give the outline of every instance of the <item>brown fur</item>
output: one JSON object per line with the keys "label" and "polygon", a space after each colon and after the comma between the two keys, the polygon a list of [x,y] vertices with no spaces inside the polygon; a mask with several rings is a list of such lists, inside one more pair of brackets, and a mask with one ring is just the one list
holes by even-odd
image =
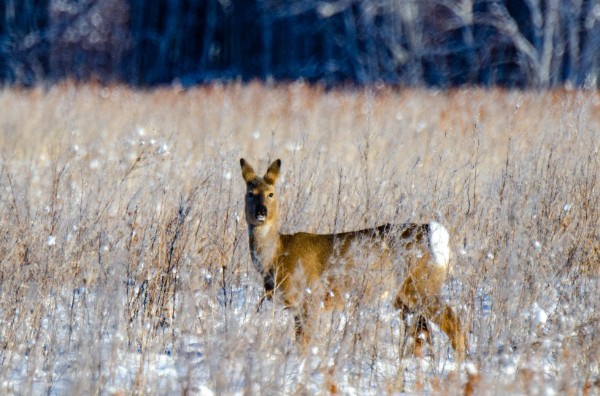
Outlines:
{"label": "brown fur", "polygon": [[[313,290],[325,292],[321,299],[327,307],[342,307],[344,291],[357,287],[358,280],[376,277],[370,282],[361,282],[360,286],[383,294],[390,288],[399,288],[394,299],[394,307],[402,310],[405,320],[407,312],[417,313],[416,323],[411,327],[411,334],[415,340],[415,353],[419,354],[424,339],[431,342],[427,319],[435,323],[447,334],[458,357],[462,359],[465,349],[465,337],[458,317],[452,308],[442,303],[441,291],[448,269],[434,262],[429,244],[429,224],[383,225],[375,228],[336,234],[314,234],[301,232],[289,235],[279,233],[278,220],[278,202],[275,187],[282,161],[276,160],[270,165],[264,177],[258,177],[254,170],[245,160],[240,159],[242,174],[247,186],[245,205],[245,214],[248,225],[250,251],[253,263],[264,279],[265,297],[270,299],[275,291],[280,291],[286,307],[294,310],[297,336],[307,342],[310,335],[308,330],[310,311],[315,310],[306,294]],[[363,292],[363,296],[371,294]]]}

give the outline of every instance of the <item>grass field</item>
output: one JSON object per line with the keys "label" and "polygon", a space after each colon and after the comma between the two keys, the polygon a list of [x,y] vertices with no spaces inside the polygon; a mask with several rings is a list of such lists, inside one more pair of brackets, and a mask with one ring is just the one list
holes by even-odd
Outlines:
{"label": "grass field", "polygon": [[[474,385],[476,394],[596,394],[600,393],[600,97],[596,91],[527,92],[472,89],[449,91],[371,89],[351,91],[328,91],[300,84],[267,87],[258,84],[136,91],[120,86],[106,88],[66,84],[46,89],[0,90],[0,393],[33,394],[196,394],[380,394],[424,392],[454,394]],[[405,336],[399,317],[387,301],[376,307],[349,303],[342,313],[322,312],[318,333],[307,355],[300,356],[295,347],[292,316],[279,304],[267,302],[256,312],[263,283],[251,265],[243,207],[244,185],[238,163],[242,155],[262,171],[276,157],[284,161],[279,186],[282,231],[338,232],[390,222],[439,220],[451,233],[453,274],[443,295],[459,311],[469,328],[470,368],[456,367],[448,340],[437,330],[433,354],[420,361],[399,347]]]}

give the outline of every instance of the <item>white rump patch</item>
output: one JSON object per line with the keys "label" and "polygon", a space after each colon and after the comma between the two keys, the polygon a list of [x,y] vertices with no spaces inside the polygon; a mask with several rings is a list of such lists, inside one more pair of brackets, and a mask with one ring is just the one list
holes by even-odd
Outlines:
{"label": "white rump patch", "polygon": [[435,222],[431,222],[429,225],[429,236],[431,249],[435,263],[439,266],[449,269],[450,250],[449,247],[449,234],[445,227],[439,223]]}

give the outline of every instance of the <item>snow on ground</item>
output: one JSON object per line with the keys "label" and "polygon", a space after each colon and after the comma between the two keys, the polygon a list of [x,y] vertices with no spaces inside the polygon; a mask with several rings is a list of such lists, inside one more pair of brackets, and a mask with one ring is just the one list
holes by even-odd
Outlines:
{"label": "snow on ground", "polygon": [[[165,344],[163,351],[141,347],[132,351],[119,324],[112,323],[114,333],[93,319],[81,317],[76,324],[58,326],[60,334],[55,334],[55,340],[74,340],[69,348],[61,341],[57,347],[46,345],[39,356],[26,351],[3,354],[4,361],[10,368],[0,389],[4,394],[76,394],[92,385],[102,394],[128,394],[134,389],[148,394],[169,395],[187,391],[201,395],[224,394],[244,394],[249,388],[252,393],[277,391],[289,394],[300,390],[309,394],[318,394],[325,389],[336,390],[347,395],[375,395],[394,388],[399,394],[417,391],[435,392],[439,385],[429,379],[457,378],[458,387],[464,385],[470,374],[481,371],[488,381],[510,388],[510,383],[525,372],[534,379],[539,377],[544,386],[542,394],[558,393],[561,385],[556,379],[563,368],[555,355],[561,339],[544,338],[544,325],[555,316],[553,311],[547,313],[537,304],[524,314],[531,323],[536,352],[523,351],[500,340],[494,342],[495,350],[480,351],[476,336],[471,334],[470,352],[477,357],[458,367],[444,334],[434,327],[434,345],[429,356],[421,359],[408,356],[400,357],[401,333],[401,319],[389,306],[382,304],[379,310],[361,309],[351,318],[345,313],[323,313],[319,326],[325,336],[303,355],[299,354],[292,336],[290,314],[269,302],[263,304],[260,314],[252,315],[259,289],[246,287],[232,290],[226,319],[223,294],[213,300],[214,306],[221,308],[212,323],[216,327],[209,336],[183,334],[176,337],[175,344]],[[69,335],[69,328],[80,328],[73,333],[86,334],[85,322],[98,324],[101,330],[98,340],[82,339],[78,347],[75,334]],[[478,293],[483,319],[494,316],[494,300],[481,288]],[[371,336],[376,333],[379,340],[358,345],[350,332],[363,331]],[[45,328],[68,322],[66,306],[55,310],[56,322],[46,321]],[[381,325],[376,331],[371,327],[358,324],[377,320]],[[83,291],[89,303],[97,297],[91,292]],[[44,354],[54,354],[49,360]],[[483,331],[482,337],[491,337]]]}
{"label": "snow on ground", "polygon": [[[49,342],[55,341],[56,345],[45,344],[39,354],[29,350],[4,353],[4,381],[0,386],[0,392],[7,394],[48,394],[53,395],[76,394],[93,386],[102,394],[126,394],[136,389],[149,394],[177,394],[187,389],[195,394],[209,395],[214,393],[241,394],[250,387],[255,392],[275,389],[292,394],[300,386],[308,393],[315,394],[326,388],[328,380],[345,394],[353,395],[380,394],[382,383],[392,383],[401,371],[406,389],[410,389],[416,378],[415,373],[449,373],[455,368],[447,345],[435,347],[444,352],[438,358],[421,360],[410,358],[400,361],[397,346],[388,342],[399,340],[400,320],[392,310],[381,307],[379,314],[383,324],[380,335],[388,344],[372,343],[378,346],[378,351],[348,350],[349,343],[344,340],[339,332],[356,327],[356,320],[371,320],[376,313],[372,310],[366,310],[350,321],[343,313],[322,316],[322,328],[333,333],[328,345],[313,345],[304,356],[298,353],[291,329],[292,321],[289,313],[270,303],[264,303],[258,318],[247,313],[255,309],[254,298],[246,298],[247,288],[233,290],[229,315],[225,324],[224,317],[216,318],[213,338],[184,334],[176,337],[176,343],[167,345],[161,352],[142,347],[132,350],[127,344],[124,329],[114,317],[104,322],[82,315],[69,321],[69,299],[62,299],[66,305],[55,304],[54,316],[44,319],[44,337]],[[235,342],[244,338],[245,326],[254,332],[264,330],[268,334],[259,340],[244,340],[236,347]],[[77,299],[86,300],[89,307],[97,303],[98,297],[94,292],[80,290]],[[222,309],[223,296],[214,299],[213,303]],[[256,288],[250,293],[258,297]],[[441,333],[437,332],[437,339],[441,339]],[[238,340],[226,343],[237,336]]]}
{"label": "snow on ground", "polygon": [[[461,390],[475,377],[481,390],[499,390],[503,393],[559,394],[571,389],[593,388],[600,373],[597,361],[593,365],[594,341],[598,331],[593,302],[598,280],[572,285],[566,282],[550,284],[526,306],[519,305],[514,298],[513,279],[505,278],[493,284],[483,283],[474,289],[472,304],[455,307],[460,311],[473,314],[462,318],[470,323],[469,343],[470,359],[464,364],[457,364],[446,336],[432,325],[434,345],[423,359],[412,356],[403,331],[403,322],[387,299],[376,306],[349,305],[343,312],[322,312],[317,326],[318,332],[308,350],[302,353],[294,340],[292,315],[277,302],[264,302],[257,311],[262,289],[254,274],[242,276],[239,284],[223,288],[216,278],[200,271],[201,284],[195,289],[183,286],[174,321],[169,325],[151,326],[138,315],[134,321],[128,320],[127,283],[120,283],[52,290],[37,304],[22,304],[14,313],[15,323],[0,330],[6,346],[14,336],[13,348],[0,349],[0,394],[44,394],[55,395],[96,393],[108,395],[137,393],[167,395],[188,392],[201,395],[258,393],[262,394],[323,393],[334,391],[347,395],[411,394],[417,392],[434,393],[442,389]],[[457,278],[452,278],[444,289],[445,298],[472,292]],[[32,317],[39,317],[39,328],[31,325]],[[38,291],[28,290],[34,297]]]}

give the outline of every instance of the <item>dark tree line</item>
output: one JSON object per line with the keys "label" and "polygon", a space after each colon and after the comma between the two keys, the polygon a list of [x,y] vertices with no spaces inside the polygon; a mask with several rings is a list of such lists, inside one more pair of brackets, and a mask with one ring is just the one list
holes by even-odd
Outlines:
{"label": "dark tree line", "polygon": [[600,70],[600,0],[293,0],[2,0],[0,8],[0,81],[26,85],[70,78],[78,80],[98,80],[104,83],[121,82],[142,86],[179,82],[184,85],[231,79],[260,79],[291,80],[300,78],[329,85],[384,83],[408,85],[454,86],[463,84],[548,87],[566,84],[596,86]]}

